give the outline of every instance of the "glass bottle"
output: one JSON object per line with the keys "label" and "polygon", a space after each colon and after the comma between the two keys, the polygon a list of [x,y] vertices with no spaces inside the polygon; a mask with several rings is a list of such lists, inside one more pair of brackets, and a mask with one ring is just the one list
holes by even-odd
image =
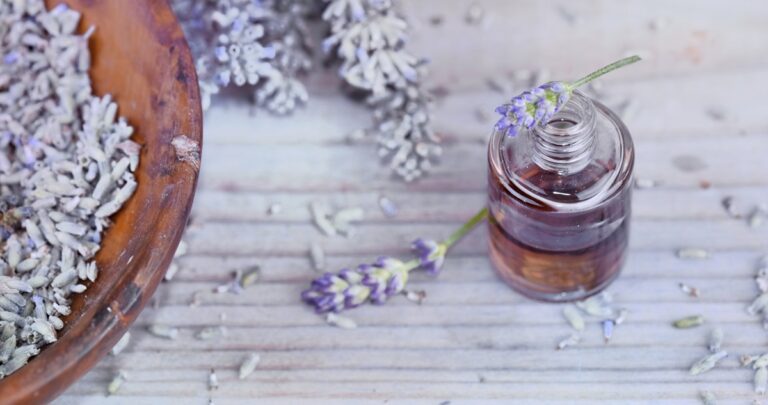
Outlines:
{"label": "glass bottle", "polygon": [[535,299],[558,302],[583,299],[602,290],[616,278],[625,260],[628,241],[634,148],[628,129],[616,115],[605,106],[575,90],[570,100],[548,122],[511,138],[495,130],[489,145],[489,211],[490,255],[493,266],[504,281],[520,293]]}

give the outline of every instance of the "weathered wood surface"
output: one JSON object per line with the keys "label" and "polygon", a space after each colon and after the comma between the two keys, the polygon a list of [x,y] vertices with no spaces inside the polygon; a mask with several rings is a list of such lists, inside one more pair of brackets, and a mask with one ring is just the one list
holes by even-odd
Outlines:
{"label": "weathered wood surface", "polygon": [[[747,1],[729,2],[598,1],[540,2],[478,1],[488,17],[479,27],[464,23],[469,1],[420,0],[404,2],[414,24],[414,53],[432,58],[432,84],[449,92],[436,106],[436,125],[446,141],[443,161],[430,177],[411,185],[392,180],[385,169],[375,164],[376,151],[371,143],[347,144],[347,134],[370,123],[366,109],[339,95],[331,71],[312,77],[312,104],[289,119],[250,114],[250,107],[229,99],[208,113],[201,182],[186,240],[190,248],[175,279],[159,288],[156,308],[147,308],[135,325],[128,349],[121,356],[108,358],[58,400],[63,404],[206,402],[210,396],[216,404],[295,403],[300,399],[322,404],[411,403],[482,403],[514,399],[522,403],[639,403],[697,403],[699,390],[711,390],[727,404],[752,401],[751,371],[738,366],[738,354],[767,352],[766,332],[744,309],[757,293],[753,278],[756,258],[768,251],[768,226],[751,230],[742,219],[729,218],[721,206],[722,197],[734,196],[738,209],[746,213],[759,203],[768,203],[768,127],[764,99],[768,85],[768,3]],[[545,65],[554,77],[569,78],[634,49],[648,53],[648,61],[606,79],[602,91],[609,104],[632,98],[635,108],[626,118],[637,144],[637,178],[659,181],[659,187],[635,191],[630,259],[621,278],[609,289],[631,314],[609,345],[603,344],[597,324],[589,324],[583,344],[569,350],[554,351],[557,340],[570,334],[558,306],[529,302],[497,281],[485,256],[485,230],[477,230],[456,248],[439,279],[415,275],[412,286],[427,290],[427,300],[420,306],[399,298],[385,306],[360,308],[347,314],[360,325],[355,331],[332,328],[298,301],[298,294],[314,275],[306,253],[313,240],[325,247],[329,270],[356,264],[380,254],[406,254],[407,242],[418,235],[445,236],[484,202],[485,142],[491,122],[477,117],[477,110],[489,111],[507,96],[488,89],[486,79]],[[353,239],[323,237],[311,224],[307,205],[313,200],[337,207],[360,206],[367,212]],[[722,326],[726,333],[724,348],[733,354],[714,370],[694,378],[686,369],[705,353],[705,336],[712,325]],[[256,264],[263,267],[260,283],[239,295],[203,293],[198,307],[188,305],[195,291],[207,291],[229,280],[230,270]],[[253,351],[263,358],[258,370],[245,381],[238,380],[235,371],[243,357]],[[712,259],[685,262],[675,257],[675,249],[688,246],[712,249]],[[151,323],[174,325],[182,330],[175,342],[152,337],[145,329]],[[709,324],[699,329],[677,330],[669,325],[675,318],[702,313]],[[118,395],[105,399],[105,386],[118,368],[130,376]],[[215,342],[194,339],[201,327],[227,325],[228,336]],[[386,218],[376,203],[381,194],[397,202],[401,210],[395,218]],[[693,284],[703,292],[698,300],[680,293],[678,282]],[[222,387],[212,393],[207,390],[208,369],[215,368]],[[675,162],[693,156],[702,163],[693,170],[683,170]],[[283,209],[271,217],[266,209],[276,202]],[[436,14],[444,18],[440,27],[427,22]],[[573,25],[561,17],[564,12],[578,16]]]}

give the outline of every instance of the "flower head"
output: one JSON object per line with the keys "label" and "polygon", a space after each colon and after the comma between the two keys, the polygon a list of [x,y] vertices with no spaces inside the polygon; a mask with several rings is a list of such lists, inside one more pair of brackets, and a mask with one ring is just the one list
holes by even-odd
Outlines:
{"label": "flower head", "polygon": [[563,82],[549,82],[512,98],[510,102],[496,108],[496,112],[501,115],[495,126],[496,130],[502,131],[511,137],[515,136],[524,128],[528,129],[548,120],[565,105],[572,93],[572,88]]}
{"label": "flower head", "polygon": [[309,289],[305,290],[302,294],[302,300],[313,306],[317,312],[340,312],[341,310],[353,308],[368,302],[376,304],[383,304],[391,297],[402,292],[407,282],[409,267],[402,261],[386,257],[382,257],[372,264],[363,264],[354,269],[343,269],[338,274],[328,273],[312,281]]}
{"label": "flower head", "polygon": [[447,248],[444,244],[431,240],[427,240],[419,238],[412,242],[412,249],[419,261],[419,266],[431,274],[436,275],[440,270],[444,262]]}

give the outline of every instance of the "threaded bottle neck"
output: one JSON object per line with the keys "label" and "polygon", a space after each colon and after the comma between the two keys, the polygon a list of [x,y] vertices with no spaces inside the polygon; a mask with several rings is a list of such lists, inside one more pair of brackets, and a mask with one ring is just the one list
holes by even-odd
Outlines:
{"label": "threaded bottle neck", "polygon": [[577,172],[585,168],[590,162],[595,143],[596,113],[592,100],[576,90],[570,99],[546,124],[534,127],[531,133],[533,144],[533,162],[543,169],[565,175]]}

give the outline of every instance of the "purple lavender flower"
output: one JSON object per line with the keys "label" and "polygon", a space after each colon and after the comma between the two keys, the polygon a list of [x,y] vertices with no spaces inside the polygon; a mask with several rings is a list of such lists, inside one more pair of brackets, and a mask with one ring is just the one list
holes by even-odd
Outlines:
{"label": "purple lavender flower", "polygon": [[427,240],[419,238],[412,242],[412,249],[416,255],[419,261],[419,267],[434,275],[438,274],[444,262],[447,249],[446,246],[433,240]]}
{"label": "purple lavender flower", "polygon": [[326,273],[312,282],[309,288],[302,293],[302,300],[313,306],[318,313],[331,312],[339,312],[345,309],[350,309],[368,302],[376,304],[383,304],[391,297],[402,292],[408,279],[408,272],[414,267],[397,259],[382,257],[372,264],[363,264],[354,269],[343,269],[338,274]]}
{"label": "purple lavender flower", "polygon": [[511,137],[516,136],[524,128],[529,129],[541,123],[549,120],[568,100],[572,93],[572,87],[562,82],[549,82],[512,98],[510,102],[496,108],[496,112],[502,116],[495,125],[496,130],[502,131]]}

